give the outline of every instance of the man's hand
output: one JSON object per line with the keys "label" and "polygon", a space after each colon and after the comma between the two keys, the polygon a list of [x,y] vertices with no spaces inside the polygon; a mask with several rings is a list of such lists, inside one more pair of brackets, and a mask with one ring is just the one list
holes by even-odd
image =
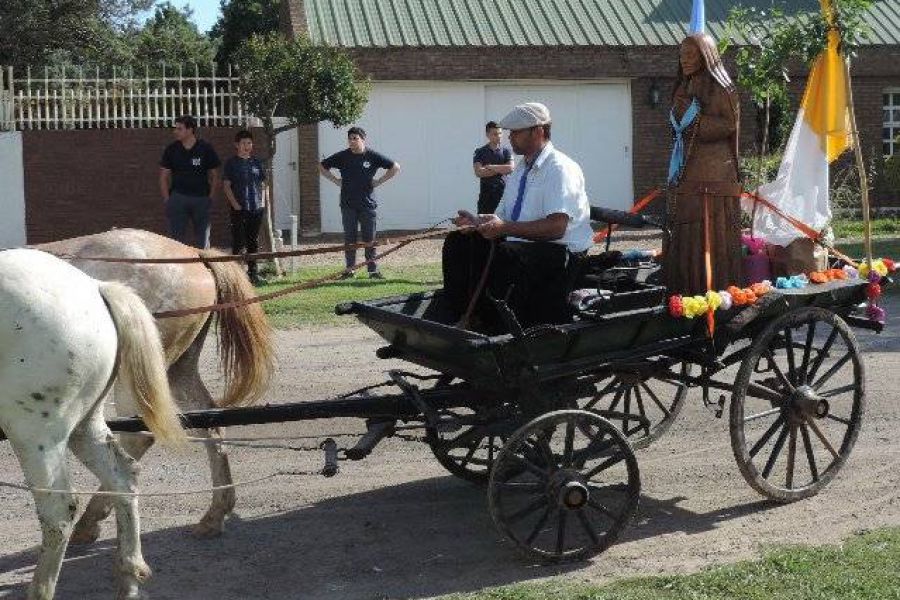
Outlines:
{"label": "man's hand", "polygon": [[476,216],[465,210],[458,210],[458,216],[452,219],[451,222],[458,227],[462,228],[465,227],[475,227],[478,223]]}
{"label": "man's hand", "polygon": [[506,223],[496,215],[479,215],[480,224],[477,225],[477,231],[485,238],[489,240],[495,239],[506,235],[505,227]]}

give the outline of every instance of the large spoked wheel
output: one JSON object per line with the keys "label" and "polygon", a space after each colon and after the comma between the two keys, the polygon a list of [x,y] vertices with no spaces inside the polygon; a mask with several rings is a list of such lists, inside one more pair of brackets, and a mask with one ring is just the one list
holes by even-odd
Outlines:
{"label": "large spoked wheel", "polygon": [[691,374],[691,364],[669,359],[661,359],[637,364],[633,368],[614,371],[597,382],[597,393],[592,397],[578,400],[578,408],[596,412],[617,426],[629,441],[634,449],[642,449],[659,439],[669,428],[683,408],[688,391],[688,386],[684,379]]}
{"label": "large spoked wheel", "polygon": [[489,489],[489,509],[496,526],[500,531],[528,554],[542,560],[555,561],[583,559],[603,551],[613,542],[635,511],[639,499],[640,483],[637,461],[628,441],[614,425],[595,413],[578,410],[561,410],[541,415],[514,433],[500,453],[491,475]]}
{"label": "large spoked wheel", "polygon": [[788,502],[812,496],[828,484],[845,462],[857,438],[865,405],[865,374],[856,337],[844,320],[830,311],[819,308],[802,308],[783,315],[771,323],[752,343],[737,376],[730,411],[730,431],[733,451],[741,472],[749,484],[761,494],[777,501]]}
{"label": "large spoked wheel", "polygon": [[426,440],[439,463],[452,474],[467,481],[482,485],[488,481],[493,464],[512,428],[503,426],[505,421],[496,419],[493,411],[460,408],[442,411],[441,419],[451,425],[455,422],[456,426],[441,428],[428,428]]}

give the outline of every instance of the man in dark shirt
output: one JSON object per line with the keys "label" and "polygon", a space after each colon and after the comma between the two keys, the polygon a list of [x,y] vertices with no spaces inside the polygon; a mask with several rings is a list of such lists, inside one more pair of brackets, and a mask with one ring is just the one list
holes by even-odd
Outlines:
{"label": "man in dark shirt", "polygon": [[[399,173],[400,167],[396,162],[379,153],[367,148],[365,143],[366,133],[361,127],[351,127],[348,131],[348,148],[332,155],[321,161],[318,167],[320,174],[341,188],[340,201],[345,244],[356,244],[359,231],[363,242],[371,242],[375,240],[377,202],[373,195],[373,190]],[[376,252],[374,247],[366,247],[365,252],[369,276],[375,279],[383,279],[374,260]],[[353,275],[348,268],[356,263],[356,249],[347,249],[345,253],[345,262],[348,269],[343,278],[349,278]],[[341,175],[340,179],[331,173],[331,169],[337,169]],[[380,168],[386,172],[377,178],[373,177]]]}
{"label": "man in dark shirt", "polygon": [[[235,137],[236,155],[227,160],[224,167],[223,190],[231,209],[232,254],[239,254],[245,250],[249,253],[259,252],[258,236],[266,205],[267,188],[265,171],[262,162],[253,156],[253,136],[248,130],[240,130]],[[258,275],[256,260],[247,262],[248,278],[256,285],[262,283]]]}
{"label": "man in dark shirt", "polygon": [[489,143],[476,149],[473,158],[473,167],[475,175],[480,181],[480,188],[477,206],[477,214],[493,214],[497,207],[502,197],[505,186],[505,176],[512,172],[514,165],[510,148],[501,145],[502,131],[496,122],[490,120],[485,127],[485,133]]}
{"label": "man in dark shirt", "polygon": [[209,215],[211,196],[218,184],[218,168],[221,163],[213,147],[208,143],[196,137],[197,121],[191,116],[182,116],[175,119],[174,133],[175,141],[166,147],[160,162],[159,184],[169,226],[169,236],[183,243],[188,243],[185,235],[188,221],[192,221],[194,232],[194,243],[199,248],[208,248],[210,232]]}

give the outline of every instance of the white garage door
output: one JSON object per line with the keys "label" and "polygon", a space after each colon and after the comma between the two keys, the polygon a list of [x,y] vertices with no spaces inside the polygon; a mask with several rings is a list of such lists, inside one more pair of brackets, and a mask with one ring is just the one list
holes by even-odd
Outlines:
{"label": "white garage door", "polygon": [[[631,151],[631,111],[630,90],[627,82],[579,83],[444,83],[421,82],[411,83],[375,82],[360,125],[368,131],[368,145],[400,163],[402,171],[398,177],[377,190],[379,205],[379,229],[419,229],[455,214],[458,208],[475,209],[479,186],[471,170],[473,150],[484,143],[483,126],[489,119],[498,120],[515,104],[530,101],[540,101],[548,106],[553,117],[552,137],[554,144],[581,164],[592,204],[618,208],[629,208],[633,200]],[[341,231],[337,188],[324,178],[321,182],[322,227],[324,231]],[[338,129],[322,123],[319,130],[320,154],[324,157],[346,147],[346,128]]]}

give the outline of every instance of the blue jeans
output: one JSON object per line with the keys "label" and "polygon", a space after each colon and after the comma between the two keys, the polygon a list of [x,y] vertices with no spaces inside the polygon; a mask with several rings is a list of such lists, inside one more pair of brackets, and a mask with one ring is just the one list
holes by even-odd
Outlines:
{"label": "blue jeans", "polygon": [[[360,233],[363,242],[370,242],[375,240],[376,230],[376,211],[372,209],[359,209],[341,206],[341,210],[345,244],[355,244]],[[367,268],[370,273],[377,271],[377,266],[374,261],[376,251],[374,247],[369,247],[364,250],[365,257],[368,262]],[[355,264],[357,253],[355,249],[347,249],[345,253],[345,263],[348,268]]]}
{"label": "blue jeans", "polygon": [[195,247],[206,250],[210,245],[210,227],[209,212],[211,204],[211,198],[207,196],[191,196],[172,191],[166,203],[166,213],[169,229],[169,236],[184,244],[188,244],[186,232],[189,219],[193,226]]}

